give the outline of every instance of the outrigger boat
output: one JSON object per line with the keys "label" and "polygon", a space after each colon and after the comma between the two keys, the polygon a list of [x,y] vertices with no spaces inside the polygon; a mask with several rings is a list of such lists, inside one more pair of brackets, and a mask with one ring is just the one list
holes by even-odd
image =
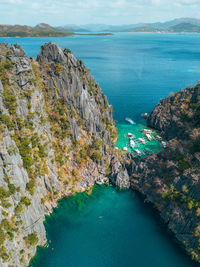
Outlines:
{"label": "outrigger boat", "polygon": [[136,144],[135,143],[133,140],[130,140],[130,147],[133,148],[134,148]]}
{"label": "outrigger boat", "polygon": [[158,134],[156,137],[157,140],[162,141],[162,136],[161,138]]}
{"label": "outrigger boat", "polygon": [[141,151],[137,149],[134,150],[134,151],[137,155],[141,155]]}
{"label": "outrigger boat", "polygon": [[147,133],[145,136],[146,136],[146,137],[149,141],[152,140],[152,136],[151,135]]}
{"label": "outrigger boat", "polygon": [[126,137],[130,139],[132,138],[136,138],[135,137],[132,133],[128,133]]}
{"label": "outrigger boat", "polygon": [[149,129],[143,129],[142,131],[145,133],[153,133],[153,131]]}
{"label": "outrigger boat", "polygon": [[167,143],[163,141],[161,143],[164,149],[165,148],[167,147]]}
{"label": "outrigger boat", "polygon": [[146,144],[146,141],[142,138],[138,138],[138,141],[143,144]]}

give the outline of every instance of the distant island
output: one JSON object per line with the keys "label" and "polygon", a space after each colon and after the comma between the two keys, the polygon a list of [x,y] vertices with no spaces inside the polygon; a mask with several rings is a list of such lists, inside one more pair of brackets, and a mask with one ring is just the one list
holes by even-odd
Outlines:
{"label": "distant island", "polygon": [[131,32],[140,33],[138,32],[147,33],[200,33],[200,20],[191,18],[180,18],[165,22],[149,23],[142,23],[127,25],[105,25],[100,24],[76,25],[69,25],[54,27],[50,25],[45,23],[41,23],[33,27],[25,25],[14,25],[0,24],[0,37],[66,37],[76,35],[101,36],[108,36],[118,32]]}
{"label": "distant island", "polygon": [[10,25],[0,24],[0,37],[66,37],[76,35],[90,35],[97,36],[112,35],[112,33],[105,32],[101,33],[100,32],[94,33],[95,32],[89,33],[91,32],[87,33],[87,29],[81,33],[76,33],[67,28],[63,27],[53,27],[48,24],[44,23],[41,23],[33,27],[25,25]]}
{"label": "distant island", "polygon": [[61,29],[65,30],[69,32],[83,32],[81,33],[88,32],[108,32],[112,33],[119,32],[148,32],[169,33],[200,33],[200,21],[199,19],[189,18],[179,18],[173,20],[164,22],[148,23],[141,23],[126,25],[112,25],[98,24],[76,25],[67,25],[59,27]]}
{"label": "distant island", "polygon": [[86,36],[84,35],[89,36],[106,36],[113,35],[113,33],[108,33],[104,32],[106,33],[75,33],[75,35],[83,35]]}
{"label": "distant island", "polygon": [[167,27],[169,28],[158,27],[154,27],[149,25],[145,25],[138,27],[126,30],[123,32],[151,32],[168,33],[200,33],[200,26],[195,25],[190,23],[183,22],[173,26]]}
{"label": "distant island", "polygon": [[34,27],[29,26],[25,25],[0,25],[0,37],[48,37],[53,36],[57,37],[64,36],[70,36],[74,34],[73,32],[66,31],[63,29],[56,28],[44,23],[40,23],[42,24],[39,24]]}

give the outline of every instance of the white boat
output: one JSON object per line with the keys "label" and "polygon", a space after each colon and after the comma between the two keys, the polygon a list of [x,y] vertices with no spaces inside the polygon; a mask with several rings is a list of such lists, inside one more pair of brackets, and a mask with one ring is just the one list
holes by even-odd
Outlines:
{"label": "white boat", "polygon": [[148,133],[153,133],[153,131],[149,129],[143,129],[143,132]]}
{"label": "white boat", "polygon": [[147,133],[146,135],[145,135],[148,140],[152,140],[152,136],[151,135]]}
{"label": "white boat", "polygon": [[135,142],[132,140],[130,140],[130,146],[131,148],[135,147]]}
{"label": "white boat", "polygon": [[136,124],[133,120],[129,118],[125,118],[125,120],[129,122],[131,124]]}
{"label": "white boat", "polygon": [[137,149],[134,150],[136,154],[140,155],[141,153],[141,151]]}
{"label": "white boat", "polygon": [[124,147],[123,149],[124,151],[128,151],[127,147]]}
{"label": "white boat", "polygon": [[167,143],[163,141],[161,143],[164,148],[168,147],[167,146]]}
{"label": "white boat", "polygon": [[142,138],[138,138],[138,141],[143,144],[146,144],[146,141]]}
{"label": "white boat", "polygon": [[162,136],[161,138],[158,134],[156,137],[156,138],[161,141],[162,141]]}
{"label": "white boat", "polygon": [[132,133],[128,133],[127,136],[127,138],[134,138],[135,137]]}

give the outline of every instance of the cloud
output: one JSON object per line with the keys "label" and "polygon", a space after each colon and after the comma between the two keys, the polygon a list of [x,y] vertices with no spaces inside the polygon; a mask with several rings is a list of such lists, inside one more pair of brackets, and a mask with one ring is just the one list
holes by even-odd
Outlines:
{"label": "cloud", "polygon": [[41,4],[36,2],[34,3],[32,3],[31,6],[33,9],[37,9],[40,8]]}
{"label": "cloud", "polygon": [[179,2],[182,3],[184,5],[195,5],[199,3],[199,0],[183,0]]}
{"label": "cloud", "polygon": [[8,2],[12,4],[22,4],[23,2],[23,0],[9,0],[5,1]]}
{"label": "cloud", "polygon": [[152,5],[160,5],[161,3],[161,1],[159,0],[152,0]]}
{"label": "cloud", "polygon": [[42,0],[0,0],[0,5],[1,23],[16,24],[16,23],[23,24],[34,25],[42,21],[54,25],[79,24],[97,23],[116,24],[131,24],[139,22],[147,22],[164,21],[179,17],[198,17],[200,8],[200,0]]}

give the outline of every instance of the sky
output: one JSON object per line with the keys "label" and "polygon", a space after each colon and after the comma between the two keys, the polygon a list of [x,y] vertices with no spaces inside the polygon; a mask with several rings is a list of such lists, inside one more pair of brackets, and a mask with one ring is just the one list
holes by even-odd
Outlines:
{"label": "sky", "polygon": [[75,24],[79,25],[84,24],[106,24],[113,25],[132,24],[142,22],[154,22],[171,20],[175,18],[186,17],[200,18],[200,0],[0,0],[0,24],[17,24],[34,26],[35,25],[42,22],[47,23],[53,26],[58,26],[71,24]]}

